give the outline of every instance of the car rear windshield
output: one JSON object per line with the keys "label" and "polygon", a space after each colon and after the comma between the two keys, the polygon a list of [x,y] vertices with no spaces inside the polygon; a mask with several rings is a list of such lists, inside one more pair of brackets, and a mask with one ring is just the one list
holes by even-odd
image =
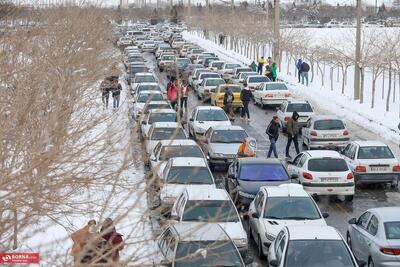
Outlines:
{"label": "car rear windshield", "polygon": [[250,82],[248,83],[255,83],[268,82],[271,80],[268,77],[264,76],[259,76],[255,77],[250,77],[248,81]]}
{"label": "car rear windshield", "polygon": [[277,83],[268,83],[270,84],[266,84],[266,90],[270,91],[275,90],[288,90],[288,89],[285,84]]}
{"label": "car rear windshield", "polygon": [[287,172],[282,164],[242,164],[240,171],[239,179],[247,181],[285,181],[289,180]]}
{"label": "car rear windshield", "polygon": [[346,129],[342,120],[332,119],[333,120],[328,119],[326,120],[318,120],[314,122],[314,129],[317,130],[341,130]]}
{"label": "car rear windshield", "polygon": [[222,62],[213,62],[212,65],[212,67],[214,67],[218,69],[218,70],[222,69],[224,63]]}
{"label": "car rear windshield", "polygon": [[400,222],[385,222],[384,224],[386,236],[387,239],[400,239]]}
{"label": "car rear windshield", "polygon": [[199,121],[227,121],[228,119],[224,111],[222,110],[215,110],[211,109],[209,110],[202,110],[198,111],[197,117],[196,120]]}
{"label": "car rear windshield", "polygon": [[239,267],[243,266],[242,261],[236,248],[230,239],[229,241],[202,241],[180,242],[177,247],[176,252],[174,266],[179,267],[208,266],[220,266]]}
{"label": "car rear windshield", "polygon": [[156,103],[158,104],[152,103],[154,104],[149,104],[144,107],[143,112],[143,113],[147,113],[149,110],[154,109],[169,109],[172,107],[167,103]]}
{"label": "car rear windshield", "polygon": [[134,83],[139,83],[152,82],[156,82],[155,78],[153,76],[147,75],[145,76],[136,76],[135,79]]}
{"label": "car rear windshield", "polygon": [[[198,146],[165,146],[161,149],[160,158],[162,160],[169,160],[170,158],[177,157],[195,157],[202,158],[204,157],[202,152]],[[171,138],[169,136],[167,139]]]}
{"label": "car rear windshield", "polygon": [[214,184],[212,176],[208,168],[204,167],[187,167],[179,166],[181,167],[176,166],[178,167],[172,167],[169,171],[167,178],[168,183],[179,184]]}
{"label": "car rear windshield", "polygon": [[147,91],[161,91],[160,87],[157,85],[139,85],[137,88],[137,90],[138,92],[146,90],[145,91],[149,90]]}
{"label": "car rear windshield", "polygon": [[237,68],[236,70],[236,74],[238,74],[244,72],[252,72],[252,69],[250,68]]}
{"label": "car rear windshield", "polygon": [[349,170],[349,169],[344,159],[330,158],[322,158],[320,159],[310,159],[308,163],[308,169],[309,171],[322,172],[344,172]]}
{"label": "car rear windshield", "polygon": [[211,139],[211,143],[228,143],[226,144],[233,143],[240,143],[242,142],[244,138],[248,137],[247,133],[243,130],[218,130],[214,131],[212,136]]}
{"label": "car rear windshield", "polygon": [[238,222],[240,221],[232,202],[229,200],[191,200],[186,203],[182,221],[210,222]]}
{"label": "car rear windshield", "polygon": [[138,97],[137,103],[144,103],[148,101],[158,101],[163,100],[163,95],[159,93],[158,94],[156,93],[153,94],[149,93],[141,93]]}
{"label": "car rear windshield", "polygon": [[358,153],[358,159],[390,159],[394,158],[394,156],[390,149],[386,146],[369,146],[367,147],[360,147]]}
{"label": "car rear windshield", "polygon": [[175,56],[171,55],[166,55],[162,57],[162,60],[167,60],[171,61],[175,60]]}
{"label": "car rear windshield", "polygon": [[167,140],[182,139],[186,139],[186,136],[182,128],[176,128],[167,127],[163,128],[155,128],[152,133],[151,140]]}
{"label": "car rear windshield", "polygon": [[141,72],[146,72],[148,71],[147,67],[131,67],[130,69],[130,73],[133,74]]}
{"label": "car rear windshield", "polygon": [[225,82],[224,80],[220,79],[214,79],[210,80],[207,80],[206,82],[206,86],[217,86],[221,84],[224,84]]}
{"label": "car rear windshield", "polygon": [[201,76],[200,79],[213,78],[220,78],[219,74],[215,73],[206,73],[199,75]]}
{"label": "car rear windshield", "polygon": [[239,64],[225,64],[225,69],[233,69],[237,67],[241,67],[240,66]]}
{"label": "car rear windshield", "polygon": [[307,103],[292,103],[288,104],[286,112],[295,112],[293,111],[300,112],[313,112],[313,110],[309,104]]}
{"label": "car rear windshield", "polygon": [[332,267],[354,267],[356,266],[347,247],[342,240],[329,240],[312,239],[308,240],[289,240],[285,267],[315,266]]}
{"label": "car rear windshield", "polygon": [[285,220],[315,220],[321,218],[317,208],[313,201],[308,197],[269,197],[265,206],[264,214],[264,218],[270,219]]}
{"label": "car rear windshield", "polygon": [[177,120],[177,114],[175,113],[152,113],[149,118],[148,123],[151,124],[155,122],[176,122]]}

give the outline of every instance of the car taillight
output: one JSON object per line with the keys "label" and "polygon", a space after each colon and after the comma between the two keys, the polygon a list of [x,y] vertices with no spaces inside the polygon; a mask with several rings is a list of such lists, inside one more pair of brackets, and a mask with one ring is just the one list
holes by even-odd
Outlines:
{"label": "car taillight", "polygon": [[303,177],[308,180],[312,180],[313,178],[311,174],[306,172],[303,172]]}
{"label": "car taillight", "polygon": [[398,165],[394,166],[393,165],[392,171],[396,172],[400,172],[400,166]]}
{"label": "car taillight", "polygon": [[353,174],[352,173],[351,171],[349,174],[348,172],[347,179],[348,180],[350,180],[354,178]]}
{"label": "car taillight", "polygon": [[364,166],[356,166],[355,171],[356,172],[366,172],[366,167]]}
{"label": "car taillight", "polygon": [[317,136],[317,132],[315,131],[310,131],[310,135],[313,136]]}
{"label": "car taillight", "polygon": [[396,256],[400,255],[400,249],[389,248],[385,248],[383,247],[379,249],[381,250],[380,251],[385,254],[392,255],[398,255]]}
{"label": "car taillight", "polygon": [[343,135],[346,135],[344,136],[349,135],[349,132],[350,131],[346,130],[343,132]]}
{"label": "car taillight", "polygon": [[164,62],[160,62],[160,65],[164,65]]}
{"label": "car taillight", "polygon": [[285,93],[285,97],[290,97],[292,95],[289,93]]}
{"label": "car taillight", "polygon": [[204,92],[209,92],[209,89],[205,89]]}
{"label": "car taillight", "polygon": [[290,117],[285,117],[284,120],[286,122],[288,122]]}
{"label": "car taillight", "polygon": [[266,98],[273,97],[273,94],[266,94],[265,96]]}

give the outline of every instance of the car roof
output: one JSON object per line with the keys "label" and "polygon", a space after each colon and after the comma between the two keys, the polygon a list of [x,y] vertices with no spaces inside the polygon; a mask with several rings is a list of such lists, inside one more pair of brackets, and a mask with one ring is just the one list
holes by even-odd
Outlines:
{"label": "car roof", "polygon": [[219,224],[199,222],[180,222],[182,223],[177,223],[170,226],[172,228],[174,228],[175,232],[178,236],[180,242],[185,241],[203,241],[230,240],[230,238]]}
{"label": "car roof", "polygon": [[283,185],[275,186],[264,186],[259,189],[267,192],[268,197],[310,197],[308,193],[303,189],[302,185],[296,184],[281,184]]}
{"label": "car roof", "polygon": [[386,146],[384,147],[388,146],[388,145],[380,141],[376,140],[357,140],[352,142],[362,147],[367,146]]}
{"label": "car roof", "polygon": [[298,225],[294,226],[290,225],[292,226],[285,226],[288,231],[290,240],[318,240],[316,239],[325,240],[342,240],[341,236],[340,235],[336,229],[330,226],[310,225]]}
{"label": "car roof", "polygon": [[183,128],[181,124],[176,122],[155,122],[152,124],[154,128]]}
{"label": "car roof", "polygon": [[228,194],[225,189],[219,189],[199,190],[198,189],[191,187],[187,187],[185,191],[186,196],[187,194],[188,200],[230,200],[230,198]]}
{"label": "car roof", "polygon": [[340,154],[336,151],[332,150],[309,150],[304,153],[306,153],[312,158],[342,158]]}
{"label": "car roof", "polygon": [[201,110],[224,110],[220,107],[216,106],[197,106],[196,109]]}
{"label": "car roof", "polygon": [[139,83],[138,86],[156,86],[159,84],[155,82],[142,82],[144,83]]}
{"label": "car roof", "polygon": [[193,140],[189,139],[186,139],[182,140],[161,140],[160,142],[162,146],[198,146],[198,144]]}
{"label": "car roof", "polygon": [[176,113],[176,111],[170,108],[171,109],[151,109],[149,113],[151,114],[158,113]]}
{"label": "car roof", "polygon": [[238,84],[230,84],[232,83],[226,84],[227,83],[223,84],[220,84],[219,87],[224,87],[222,88],[231,87],[239,87],[242,85]]}
{"label": "car roof", "polygon": [[214,125],[216,126],[212,126],[210,127],[214,130],[244,130],[244,128],[238,125]]}
{"label": "car roof", "polygon": [[172,166],[193,167],[207,167],[207,164],[204,158],[192,157],[176,157],[170,159],[172,163]]}
{"label": "car roof", "polygon": [[[212,80],[223,80],[225,82],[222,78],[206,78],[204,79],[205,81]],[[217,72],[216,74],[218,75]]]}
{"label": "car roof", "polygon": [[247,158],[239,158],[238,160],[240,164],[282,164],[282,163],[279,159],[273,158],[261,158],[249,157]]}
{"label": "car roof", "polygon": [[162,92],[157,90],[143,90],[137,93],[139,94],[137,95],[142,94],[162,94]]}
{"label": "car roof", "polygon": [[140,73],[136,73],[135,76],[135,77],[142,76],[154,76],[152,73],[148,72],[138,72]]}
{"label": "car roof", "polygon": [[282,82],[275,82],[271,81],[269,82],[265,82],[262,84],[281,84],[286,85],[286,83]]}
{"label": "car roof", "polygon": [[311,119],[316,120],[342,120],[342,119],[335,115],[315,115],[311,117],[313,118]]}
{"label": "car roof", "polygon": [[371,211],[377,214],[383,222],[394,221],[400,221],[400,207],[379,207],[377,208],[373,208],[368,210]]}

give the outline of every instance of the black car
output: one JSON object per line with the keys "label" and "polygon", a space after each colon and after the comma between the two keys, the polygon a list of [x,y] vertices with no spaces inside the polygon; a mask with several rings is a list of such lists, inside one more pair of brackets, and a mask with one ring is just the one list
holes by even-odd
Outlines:
{"label": "black car", "polygon": [[247,209],[249,205],[262,186],[276,186],[285,183],[291,183],[290,177],[285,167],[281,161],[277,159],[253,158],[239,158],[232,162],[228,169],[227,177],[224,178],[224,182],[226,189],[231,196],[235,204],[243,209]]}

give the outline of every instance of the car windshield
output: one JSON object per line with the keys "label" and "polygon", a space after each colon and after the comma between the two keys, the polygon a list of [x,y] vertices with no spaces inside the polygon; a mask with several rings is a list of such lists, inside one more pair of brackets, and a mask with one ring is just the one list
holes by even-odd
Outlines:
{"label": "car windshield", "polygon": [[152,133],[150,140],[168,140],[183,139],[187,139],[187,138],[182,128],[178,128],[167,127],[163,128],[155,128]]}
{"label": "car windshield", "polygon": [[175,113],[152,113],[149,118],[148,123],[149,124],[151,124],[155,122],[176,122],[177,120],[177,114]]}
{"label": "car windshield", "polygon": [[144,91],[161,91],[160,87],[157,85],[139,85],[137,88],[137,92]]}
{"label": "car windshield", "polygon": [[179,184],[214,184],[214,182],[211,174],[207,167],[202,167],[180,166],[176,166],[170,168],[167,178],[168,183]]}
{"label": "car windshield", "polygon": [[[202,152],[198,146],[190,146],[184,145],[186,146],[165,146],[161,149],[160,158],[162,160],[169,160],[170,158],[177,157],[193,157],[202,158],[204,157]],[[167,139],[171,138],[169,136]]]}
{"label": "car windshield", "polygon": [[211,138],[211,143],[240,143],[242,142],[244,138],[248,137],[247,133],[243,130],[215,130]]}
{"label": "car windshield", "polygon": [[255,77],[250,77],[248,81],[250,83],[257,83],[266,82],[270,82],[270,79],[268,77],[264,76],[259,76]]}
{"label": "car windshield", "polygon": [[197,116],[196,120],[199,121],[228,121],[228,118],[223,110],[220,110],[210,109],[208,110],[199,110]]}
{"label": "car windshield", "polygon": [[355,267],[355,264],[348,249],[342,240],[325,240],[312,239],[308,240],[291,240],[288,245],[285,267],[321,266],[326,267]]}
{"label": "car windshield", "polygon": [[232,202],[229,200],[191,200],[186,203],[183,215],[182,221],[210,222],[238,222],[240,221]]}
{"label": "car windshield", "polygon": [[222,69],[224,62],[213,62],[211,66],[218,69],[218,70]]}
{"label": "car windshield", "polygon": [[385,222],[384,225],[386,236],[387,239],[400,239],[400,222]]}
{"label": "car windshield", "polygon": [[225,69],[233,69],[237,67],[241,67],[240,66],[239,64],[225,64]]}
{"label": "car windshield", "polygon": [[130,69],[130,73],[133,74],[141,72],[147,72],[148,68],[147,70],[147,67],[131,67]]}
{"label": "car windshield", "polygon": [[395,157],[389,148],[390,147],[384,146],[363,146],[365,147],[360,147],[358,153],[358,159],[391,159]]}
{"label": "car windshield", "polygon": [[170,109],[171,107],[168,103],[164,102],[166,103],[152,103],[145,106],[143,110],[143,113],[147,113],[149,110],[154,109]]}
{"label": "car windshield", "polygon": [[174,266],[179,267],[207,266],[239,267],[244,266],[236,248],[231,241],[193,241],[191,242],[180,242],[177,247],[176,252],[175,258],[175,262]]}
{"label": "car windshield", "polygon": [[140,103],[144,103],[149,100],[152,101],[156,101],[163,100],[163,95],[158,93],[150,94],[152,93],[141,93],[138,97],[137,102]]}
{"label": "car windshield", "polygon": [[312,200],[308,197],[269,197],[266,203],[264,213],[264,218],[270,219],[285,220],[315,220],[321,218],[316,206]]}
{"label": "car windshield", "polygon": [[270,91],[275,90],[285,90],[287,91],[288,89],[285,84],[279,83],[270,83],[266,84],[266,90]]}
{"label": "car windshield", "polygon": [[281,164],[242,164],[240,171],[239,179],[246,181],[286,181],[290,179],[283,165]]}
{"label": "car windshield", "polygon": [[144,75],[146,76],[136,76],[135,79],[134,83],[139,83],[152,82],[156,82],[155,78],[154,77],[149,75]]}
{"label": "car windshield", "polygon": [[295,112],[293,111],[300,112],[313,112],[313,110],[309,104],[307,103],[292,103],[288,104],[286,112]]}
{"label": "car windshield", "polygon": [[220,76],[216,73],[206,73],[199,75],[201,76],[200,79],[213,78],[220,78]]}
{"label": "car windshield", "polygon": [[207,80],[206,82],[206,86],[217,86],[221,84],[224,84],[225,82],[224,80],[220,79],[210,79],[212,80]]}
{"label": "car windshield", "polygon": [[171,55],[166,55],[162,57],[162,60],[167,60],[171,61],[175,60],[175,56]]}
{"label": "car windshield", "polygon": [[326,120],[318,120],[314,122],[314,129],[317,130],[341,130],[345,129],[345,127],[343,121],[341,120],[331,119],[333,120],[328,119]]}
{"label": "car windshield", "polygon": [[308,169],[309,171],[320,172],[344,172],[349,171],[349,169],[345,160],[344,159],[336,158],[322,158],[318,159],[310,159],[308,162]]}
{"label": "car windshield", "polygon": [[204,52],[204,50],[200,49],[196,49],[192,50],[192,53],[195,54],[200,54]]}

